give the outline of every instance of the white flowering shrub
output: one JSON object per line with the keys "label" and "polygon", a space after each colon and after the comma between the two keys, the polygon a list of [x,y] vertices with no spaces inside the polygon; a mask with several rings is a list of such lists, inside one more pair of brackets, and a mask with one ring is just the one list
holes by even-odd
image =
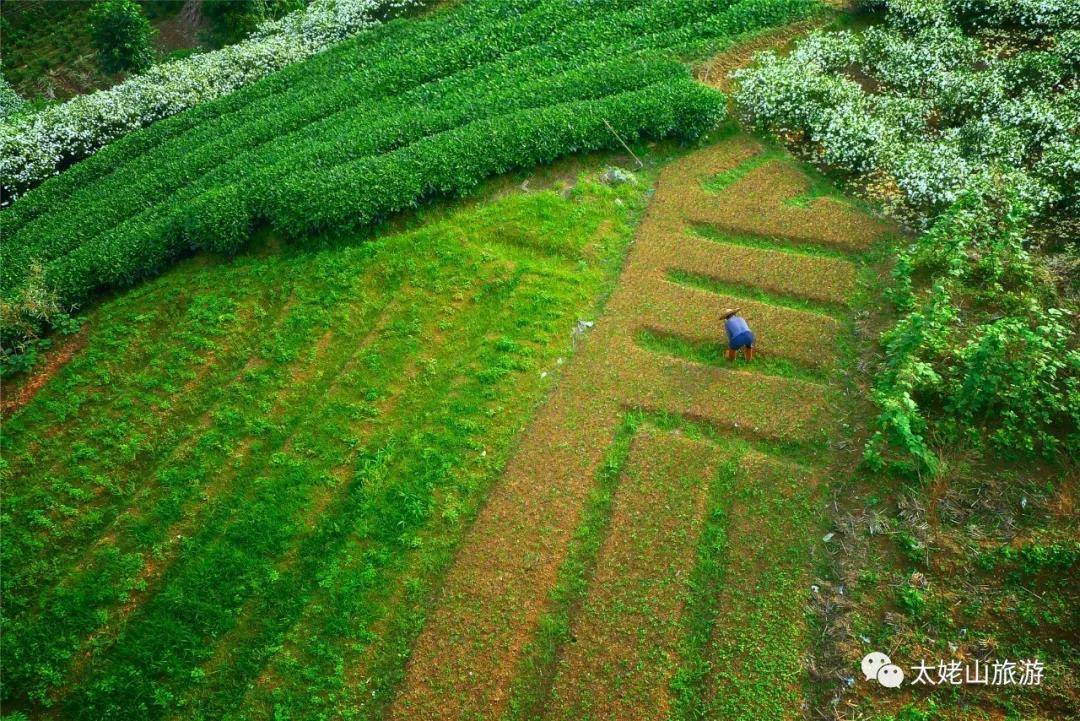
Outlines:
{"label": "white flowering shrub", "polygon": [[887,7],[890,25],[912,32],[928,28],[948,26],[951,22],[951,16],[946,5],[946,0],[892,0]]}
{"label": "white flowering shrub", "polygon": [[[874,173],[902,195],[890,200],[926,222],[956,200],[968,188],[981,184],[989,172],[1011,172],[1025,201],[1042,210],[1075,195],[1057,169],[1069,166],[1062,153],[1075,145],[1071,139],[1080,129],[1080,90],[1063,90],[1075,76],[1071,59],[1077,39],[1067,33],[1047,50],[1035,49],[1013,54],[989,52],[956,21],[951,0],[907,0],[887,3],[887,22],[856,36],[849,32],[812,34],[784,58],[770,53],[759,56],[754,66],[737,72],[734,99],[741,116],[762,129],[803,142],[815,159],[838,170],[856,174]],[[1044,149],[1056,148],[1043,162]]]}
{"label": "white flowering shrub", "polygon": [[955,26],[936,26],[920,30],[910,35],[898,33],[886,27],[872,27],[863,34],[859,64],[880,83],[896,89],[906,95],[931,95],[936,91],[938,78],[954,69],[970,67],[979,55],[979,43],[966,36]]}
{"label": "white flowering shrub", "polygon": [[1064,201],[1069,203],[1074,207],[1080,207],[1080,137],[1073,135],[1055,140],[1046,146],[1042,155],[1035,165],[1036,172],[1043,177],[1051,177],[1059,179],[1059,184],[1062,197]]}
{"label": "white flowering shrub", "polygon": [[1053,53],[1062,59],[1066,76],[1071,76],[1074,80],[1080,72],[1080,29],[1061,32],[1055,37],[1052,49]]}
{"label": "white flowering shrub", "polygon": [[15,92],[6,79],[0,76],[0,121],[10,117],[25,106],[25,100]]}
{"label": "white flowering shrub", "polygon": [[960,195],[969,181],[974,182],[974,176],[981,170],[961,154],[953,132],[938,139],[926,141],[916,141],[899,146],[889,154],[889,167],[896,182],[908,201],[918,207],[950,206]]}
{"label": "white flowering shrub", "polygon": [[8,120],[6,93],[0,88],[0,183],[10,196],[58,172],[62,164],[90,154],[125,133],[238,89],[290,64],[310,56],[343,39],[378,24],[382,18],[398,14],[423,0],[314,0],[308,7],[264,24],[247,40],[212,52],[198,54],[156,66],[109,89],[92,93]]}
{"label": "white flowering shrub", "polygon": [[838,71],[856,62],[861,56],[862,36],[847,31],[826,33],[817,33],[809,35],[794,48],[789,57],[793,63],[812,69],[818,73]]}
{"label": "white flowering shrub", "polygon": [[885,130],[867,111],[870,98],[855,82],[842,76],[826,72],[805,72],[806,67],[829,67],[828,61],[818,65],[803,63],[769,53],[761,57],[760,64],[752,70],[736,72],[739,84],[735,100],[742,114],[780,134],[799,134],[815,143],[822,161],[828,164],[859,172],[870,170],[876,165],[876,153]]}
{"label": "white flowering shrub", "polygon": [[1017,26],[1021,28],[1050,31],[1080,28],[1080,4],[1073,0],[946,0],[947,6],[958,19],[966,24],[994,27],[1004,27]]}
{"label": "white flowering shrub", "polygon": [[881,336],[883,357],[872,395],[880,414],[864,456],[872,467],[890,467],[910,473],[934,473],[937,461],[931,442],[985,444],[1014,454],[1045,455],[1080,450],[1080,435],[1059,432],[1080,420],[1080,363],[1074,309],[1059,307],[1055,286],[1030,253],[1033,231],[1067,236],[1058,219],[1080,215],[1080,31],[1080,2],[1052,0],[869,0],[862,5],[885,12],[885,22],[861,33],[819,33],[799,43],[789,55],[761,54],[753,67],[737,72],[734,99],[740,116],[765,131],[774,133],[818,161],[859,181],[888,208],[928,230],[898,253],[891,296],[900,315],[896,325]]}

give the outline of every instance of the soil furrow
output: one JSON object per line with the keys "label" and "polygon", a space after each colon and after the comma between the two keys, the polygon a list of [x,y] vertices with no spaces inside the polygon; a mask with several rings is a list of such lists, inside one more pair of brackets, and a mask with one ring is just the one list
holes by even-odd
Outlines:
{"label": "soil furrow", "polygon": [[723,199],[705,194],[691,198],[684,209],[684,218],[691,223],[710,225],[734,233],[782,238],[804,243],[816,243],[856,252],[864,250],[877,238],[890,230],[888,225],[833,197],[815,197],[804,206],[789,202],[811,192],[812,180],[796,167],[782,160],[774,160],[753,169],[730,185],[723,193]]}
{"label": "soil furrow", "polygon": [[599,552],[597,568],[571,636],[576,642],[568,644],[557,674],[548,713],[548,719],[640,719],[643,708],[656,718],[665,717],[670,707],[669,681],[676,668],[681,615],[698,537],[704,517],[707,484],[715,469],[716,450],[707,444],[652,430],[643,430],[632,441],[628,467],[621,478],[613,500],[611,530]]}
{"label": "soil furrow", "polygon": [[706,277],[727,283],[757,287],[768,292],[802,298],[822,303],[844,305],[855,289],[855,270],[853,264],[837,259],[799,255],[708,240],[685,232],[668,238],[668,242],[678,248],[678,258],[672,269]]}
{"label": "soil furrow", "polygon": [[620,415],[617,407],[609,403],[582,403],[577,393],[590,394],[589,384],[567,377],[528,429],[525,440],[465,538],[462,549],[441,592],[439,608],[430,617],[413,650],[404,685],[389,714],[392,719],[493,718],[501,713],[522,647],[531,634],[557,572],[598,465]]}

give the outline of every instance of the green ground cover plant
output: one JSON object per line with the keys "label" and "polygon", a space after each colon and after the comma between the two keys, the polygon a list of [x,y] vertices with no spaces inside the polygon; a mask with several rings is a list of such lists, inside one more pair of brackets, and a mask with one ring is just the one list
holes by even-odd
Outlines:
{"label": "green ground cover plant", "polygon": [[[45,282],[64,305],[80,304],[98,289],[126,285],[154,274],[182,255],[211,246],[225,251],[241,246],[254,226],[268,225],[293,239],[339,224],[364,225],[433,197],[464,193],[484,178],[513,168],[534,166],[571,152],[619,145],[639,137],[695,137],[713,126],[723,114],[723,96],[690,81],[688,74],[656,55],[695,51],[727,42],[736,35],[812,12],[816,5],[808,0],[658,0],[638,4],[627,0],[592,0],[582,3],[482,0],[422,20],[393,23],[231,95],[135,132],[28,193],[0,214],[3,235],[2,298],[16,298],[31,259],[43,266]],[[402,57],[402,45],[417,49]]]}
{"label": "green ground cover plant", "polygon": [[567,197],[551,192],[512,195],[488,205],[439,214],[415,230],[361,242],[348,235],[321,239],[322,250],[264,248],[229,260],[195,260],[94,310],[88,347],[24,409],[5,423],[3,551],[4,707],[87,719],[183,717],[244,718],[315,718],[347,707],[371,717],[387,702],[423,608],[424,588],[437,581],[465,524],[502,465],[521,424],[549,383],[557,358],[570,352],[570,329],[611,283],[643,197],[639,184],[613,189],[585,182]]}

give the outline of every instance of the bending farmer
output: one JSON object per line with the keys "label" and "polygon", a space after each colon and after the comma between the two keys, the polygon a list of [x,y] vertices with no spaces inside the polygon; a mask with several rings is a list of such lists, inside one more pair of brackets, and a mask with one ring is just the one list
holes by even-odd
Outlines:
{"label": "bending farmer", "polygon": [[728,341],[727,359],[731,361],[735,359],[738,350],[744,349],[744,355],[747,362],[753,359],[755,337],[744,318],[739,315],[739,308],[734,309],[726,309],[723,314]]}

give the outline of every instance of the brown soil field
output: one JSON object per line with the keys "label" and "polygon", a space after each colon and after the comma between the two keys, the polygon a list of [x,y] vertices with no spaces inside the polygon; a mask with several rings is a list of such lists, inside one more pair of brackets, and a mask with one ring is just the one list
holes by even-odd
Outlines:
{"label": "brown soil field", "polygon": [[648,709],[658,717],[666,717],[671,704],[668,684],[677,665],[681,627],[679,618],[687,593],[686,583],[693,568],[695,547],[704,521],[708,484],[715,472],[716,450],[706,443],[645,429],[634,438],[627,464],[614,498],[610,533],[600,550],[595,576],[589,586],[587,599],[574,628],[577,641],[566,650],[555,681],[548,718],[572,720],[597,716],[630,720],[641,718],[642,709]]}

